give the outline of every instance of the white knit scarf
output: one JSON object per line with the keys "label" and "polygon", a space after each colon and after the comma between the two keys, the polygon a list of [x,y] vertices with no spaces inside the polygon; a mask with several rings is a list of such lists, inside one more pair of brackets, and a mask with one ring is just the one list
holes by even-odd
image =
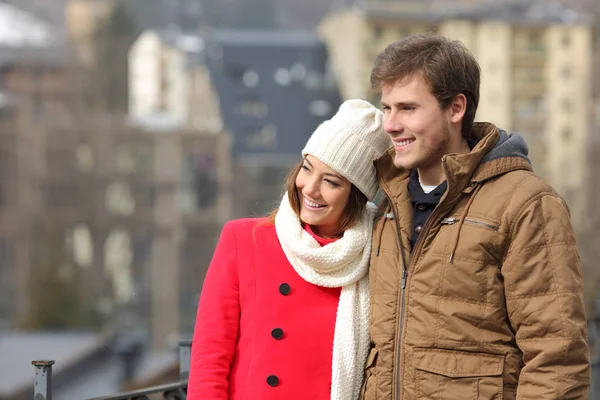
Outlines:
{"label": "white knit scarf", "polygon": [[368,353],[369,339],[368,335],[369,303],[368,268],[371,249],[371,236],[376,207],[373,203],[368,203],[361,219],[353,226],[344,232],[343,237],[322,247],[302,226],[301,222],[291,207],[286,193],[283,198],[275,219],[275,225],[278,238],[287,258],[297,273],[306,281],[322,287],[342,287],[338,306],[334,333],[332,367],[331,400],[354,400],[358,398],[363,378],[364,366]]}

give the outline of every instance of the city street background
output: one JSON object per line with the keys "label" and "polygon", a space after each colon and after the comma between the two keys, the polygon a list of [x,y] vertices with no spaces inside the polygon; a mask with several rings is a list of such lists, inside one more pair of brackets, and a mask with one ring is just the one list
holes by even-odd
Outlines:
{"label": "city street background", "polygon": [[[374,57],[390,43],[414,33],[434,31],[463,41],[480,63],[482,72],[481,100],[476,120],[493,122],[504,129],[521,133],[529,144],[534,171],[552,185],[567,201],[579,243],[593,360],[600,363],[600,267],[600,177],[600,16],[600,0],[8,0],[0,0],[0,400],[30,399],[33,388],[33,359],[54,359],[54,397],[59,400],[77,400],[179,380],[177,344],[181,338],[191,338],[203,279],[223,223],[234,218],[265,215],[280,202],[285,175],[300,159],[300,149],[320,122],[332,116],[344,99],[364,98],[379,106],[379,94],[370,89],[369,76]],[[594,367],[594,385],[600,385],[600,367]],[[590,398],[600,400],[600,388],[594,387]]]}

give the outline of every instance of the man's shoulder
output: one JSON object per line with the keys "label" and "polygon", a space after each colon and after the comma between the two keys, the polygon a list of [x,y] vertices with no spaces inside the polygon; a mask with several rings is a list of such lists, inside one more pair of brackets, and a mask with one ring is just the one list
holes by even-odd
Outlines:
{"label": "man's shoulder", "polygon": [[548,183],[532,171],[522,170],[517,170],[504,174],[497,180],[497,184],[502,185],[510,185],[514,189],[514,193],[526,197],[536,197],[546,195],[555,196],[559,196],[557,191]]}
{"label": "man's shoulder", "polygon": [[495,189],[491,193],[498,193],[499,196],[505,196],[506,204],[506,212],[510,214],[518,212],[528,205],[533,203],[546,197],[552,197],[558,199],[564,204],[564,201],[559,193],[548,183],[540,177],[531,171],[523,170],[517,170],[505,174],[488,183]]}

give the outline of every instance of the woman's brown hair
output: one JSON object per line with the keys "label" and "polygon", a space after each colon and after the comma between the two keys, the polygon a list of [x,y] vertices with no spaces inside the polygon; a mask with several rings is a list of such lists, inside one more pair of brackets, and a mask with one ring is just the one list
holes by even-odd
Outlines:
{"label": "woman's brown hair", "polygon": [[[341,216],[339,224],[339,233],[341,234],[347,229],[353,226],[360,218],[365,209],[368,199],[355,185],[351,184],[351,188],[348,201]],[[292,209],[300,220],[301,203],[296,186],[296,179],[304,163],[303,159],[299,164],[294,167],[289,174],[286,179],[283,190],[288,193],[288,198]],[[274,223],[276,215],[279,209],[275,208],[269,215],[269,220]]]}

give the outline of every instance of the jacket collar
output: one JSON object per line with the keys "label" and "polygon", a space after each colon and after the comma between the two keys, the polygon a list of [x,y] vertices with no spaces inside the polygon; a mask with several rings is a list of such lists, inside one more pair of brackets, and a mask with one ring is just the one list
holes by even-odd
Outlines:
{"label": "jacket collar", "polygon": [[[500,139],[500,133],[497,127],[490,123],[475,123],[473,127],[473,138],[478,142],[471,152],[462,154],[447,154],[442,159],[442,164],[448,184],[448,195],[457,195],[461,193],[469,193],[475,185],[511,171],[522,169],[527,170],[532,170],[531,165],[526,158],[514,156],[501,157],[482,162],[484,158],[494,147]],[[411,170],[396,168],[393,163],[395,150],[391,148],[381,157],[375,161],[378,179],[384,190],[393,198],[403,197],[407,195],[406,183]]]}

